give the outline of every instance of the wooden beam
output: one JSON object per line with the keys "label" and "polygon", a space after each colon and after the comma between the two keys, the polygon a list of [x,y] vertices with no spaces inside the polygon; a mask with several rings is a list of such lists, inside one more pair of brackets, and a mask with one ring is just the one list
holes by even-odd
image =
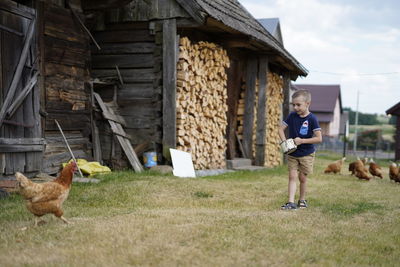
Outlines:
{"label": "wooden beam", "polygon": [[[281,119],[285,120],[288,116],[290,111],[290,84],[291,82],[290,73],[286,72],[283,75],[283,92],[284,98],[282,108],[283,118]],[[285,136],[288,137],[289,135],[289,130],[287,127],[285,131]],[[287,157],[284,157],[284,161],[286,164],[287,158]]]}
{"label": "wooden beam", "polygon": [[21,126],[27,128],[34,128],[34,125],[32,124],[26,124],[13,121],[9,120],[5,120],[4,118],[3,123],[3,124],[7,124],[17,126]]}
{"label": "wooden beam", "polygon": [[0,143],[0,151],[2,151],[2,153],[12,153],[31,152],[39,152],[44,151],[44,145],[11,145],[13,146],[7,145],[1,145]]}
{"label": "wooden beam", "polygon": [[22,91],[16,98],[10,106],[6,112],[9,117],[12,117],[13,115],[19,107],[23,102],[24,100],[31,91],[32,89],[36,84],[38,79],[39,72],[36,72],[30,79]]}
{"label": "wooden beam", "polygon": [[113,114],[107,111],[105,111],[102,113],[105,119],[113,121],[120,124],[125,127],[126,127],[126,123],[124,118],[123,117],[116,114]]}
{"label": "wooden beam", "polygon": [[17,2],[7,0],[4,0],[0,1],[0,8],[1,10],[5,10],[9,12],[17,15],[22,16],[29,19],[33,19],[35,16],[35,10],[31,8],[17,3]]}
{"label": "wooden beam", "polygon": [[[144,170],[134,150],[133,149],[128,137],[120,124],[110,120],[108,120],[109,123],[112,131],[116,134],[117,139],[121,146],[124,152],[127,157],[129,162],[136,172],[140,172]],[[107,111],[109,112],[113,112],[112,109],[107,108],[107,107],[101,98],[99,94],[95,93],[93,93],[96,100],[100,107],[102,111],[103,112]]]}
{"label": "wooden beam", "polygon": [[68,6],[71,11],[73,15],[79,23],[83,30],[83,31],[87,33],[87,34],[93,42],[99,51],[101,48],[93,36],[90,31],[84,24],[77,13],[76,12],[71,6],[69,2],[70,1],[66,1],[68,5]]}
{"label": "wooden beam", "polygon": [[232,159],[236,157],[236,146],[237,142],[236,138],[237,122],[237,112],[238,102],[240,94],[241,88],[241,84],[243,69],[242,61],[239,59],[234,59],[229,55],[231,59],[230,62],[230,66],[227,70],[227,93],[228,97],[227,99],[228,109],[227,118],[228,122],[226,131],[228,147],[227,148],[227,159]]}
{"label": "wooden beam", "polygon": [[395,161],[396,161],[400,160],[400,116],[397,116],[396,125],[395,142]]}
{"label": "wooden beam", "polygon": [[204,15],[200,12],[198,11],[202,9],[196,2],[197,1],[178,0],[175,1],[179,3],[179,4],[194,20],[200,24],[203,24],[205,19],[204,20]]}
{"label": "wooden beam", "polygon": [[25,35],[21,32],[15,30],[3,25],[0,25],[0,29],[3,30],[8,31],[6,32],[12,33],[18,36],[23,36]]}
{"label": "wooden beam", "polygon": [[22,73],[23,68],[24,68],[29,51],[34,32],[35,24],[35,20],[34,18],[31,22],[27,31],[26,37],[24,41],[24,45],[21,53],[20,58],[15,71],[14,74],[11,84],[7,92],[7,95],[3,102],[2,109],[1,107],[0,114],[0,128],[6,115],[6,112],[8,108],[14,97],[15,92],[18,85],[19,84]]}
{"label": "wooden beam", "polygon": [[46,142],[44,138],[0,138],[0,145],[42,145],[46,144]]}
{"label": "wooden beam", "polygon": [[176,19],[168,19],[163,21],[163,46],[162,50],[163,58],[163,154],[165,158],[169,158],[169,148],[175,148],[177,143],[176,138],[176,86],[177,66],[176,68],[177,60],[177,44]]}
{"label": "wooden beam", "polygon": [[290,108],[290,74],[288,73],[284,73],[283,78],[283,92],[284,96],[283,105],[283,119],[286,119],[289,114]]}
{"label": "wooden beam", "polygon": [[246,154],[251,160],[253,157],[252,148],[253,138],[254,116],[255,94],[255,90],[258,66],[257,65],[257,58],[254,56],[250,56],[247,61],[246,80],[245,102],[245,106],[243,128],[243,147]]}
{"label": "wooden beam", "polygon": [[265,162],[265,153],[266,129],[266,104],[267,98],[266,94],[268,83],[267,77],[268,69],[268,58],[265,56],[259,56],[259,66],[258,79],[259,83],[258,92],[258,107],[257,114],[256,137],[256,150],[255,165],[264,166]]}

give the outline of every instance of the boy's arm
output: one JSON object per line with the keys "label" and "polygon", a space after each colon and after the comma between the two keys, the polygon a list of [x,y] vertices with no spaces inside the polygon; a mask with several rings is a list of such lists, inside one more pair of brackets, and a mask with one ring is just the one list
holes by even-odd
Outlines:
{"label": "boy's arm", "polygon": [[281,125],[278,132],[279,134],[279,136],[281,140],[282,141],[286,140],[286,137],[284,132],[287,127],[287,125],[283,124],[281,124]]}
{"label": "boy's arm", "polygon": [[304,138],[304,139],[297,137],[294,140],[296,144],[296,145],[305,144],[314,144],[321,143],[322,141],[322,134],[320,130],[316,130],[315,132],[314,130],[314,134],[312,138]]}

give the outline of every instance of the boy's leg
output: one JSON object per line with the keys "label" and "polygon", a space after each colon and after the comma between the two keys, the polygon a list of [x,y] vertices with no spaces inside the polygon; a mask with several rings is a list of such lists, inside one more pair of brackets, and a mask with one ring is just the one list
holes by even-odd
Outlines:
{"label": "boy's leg", "polygon": [[307,175],[301,172],[299,173],[300,189],[300,195],[299,200],[305,200],[306,198],[305,199],[307,188]]}
{"label": "boy's leg", "polygon": [[300,161],[299,174],[300,188],[300,192],[299,203],[306,200],[307,186],[307,176],[313,172],[313,165],[315,157],[315,153],[310,154],[310,155],[302,157]]}
{"label": "boy's leg", "polygon": [[290,169],[289,172],[288,192],[288,196],[289,198],[288,202],[290,202],[294,203],[295,195],[296,191],[296,187],[298,172],[296,169]]}

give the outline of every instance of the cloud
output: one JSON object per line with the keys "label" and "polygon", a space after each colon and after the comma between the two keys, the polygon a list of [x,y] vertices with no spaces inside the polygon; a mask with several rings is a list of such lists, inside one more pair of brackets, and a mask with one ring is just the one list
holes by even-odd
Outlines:
{"label": "cloud", "polygon": [[[400,53],[398,47],[400,40],[400,22],[396,11],[400,6],[398,1],[388,1],[376,3],[376,1],[312,0],[297,1],[289,0],[239,0],[256,18],[279,17],[285,48],[301,62],[310,71],[310,75],[298,82],[304,83],[341,84],[343,103],[355,109],[355,98],[357,90],[362,90],[360,108],[361,112],[383,113],[396,101],[400,101],[400,74],[360,76],[359,73],[379,73],[399,71]],[[319,72],[345,73],[345,75],[328,75]]]}

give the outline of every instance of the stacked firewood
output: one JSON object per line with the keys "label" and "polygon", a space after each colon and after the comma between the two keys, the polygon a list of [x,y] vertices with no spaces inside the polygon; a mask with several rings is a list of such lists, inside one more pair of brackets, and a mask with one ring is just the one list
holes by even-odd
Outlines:
{"label": "stacked firewood", "polygon": [[281,124],[282,116],[283,90],[283,81],[281,77],[277,74],[269,72],[268,75],[267,100],[266,119],[267,119],[266,136],[265,166],[272,167],[277,166],[281,164],[283,159],[279,144],[280,140],[278,130]]}
{"label": "stacked firewood", "polygon": [[[267,98],[266,109],[266,124],[265,159],[264,166],[271,167],[280,165],[282,161],[282,156],[279,145],[280,141],[278,131],[281,123],[283,96],[283,82],[280,76],[277,74],[269,72],[268,75]],[[238,104],[238,131],[239,139],[243,140],[243,122],[245,101],[244,96],[245,85],[243,85]],[[258,100],[258,81],[256,81],[254,108],[253,139],[253,146],[252,157],[255,158],[256,148],[256,128],[257,122]]]}
{"label": "stacked firewood", "polygon": [[205,169],[224,168],[226,163],[225,161],[226,145],[227,147],[225,132],[226,134],[227,120],[226,113],[228,108],[226,103],[227,97],[227,75],[225,69],[229,67],[229,60],[226,50],[213,43],[205,42],[192,43],[188,38],[185,37],[180,39],[179,54],[179,60],[177,66],[177,105],[176,109],[177,113],[177,149],[191,153],[194,165],[196,169]]}

